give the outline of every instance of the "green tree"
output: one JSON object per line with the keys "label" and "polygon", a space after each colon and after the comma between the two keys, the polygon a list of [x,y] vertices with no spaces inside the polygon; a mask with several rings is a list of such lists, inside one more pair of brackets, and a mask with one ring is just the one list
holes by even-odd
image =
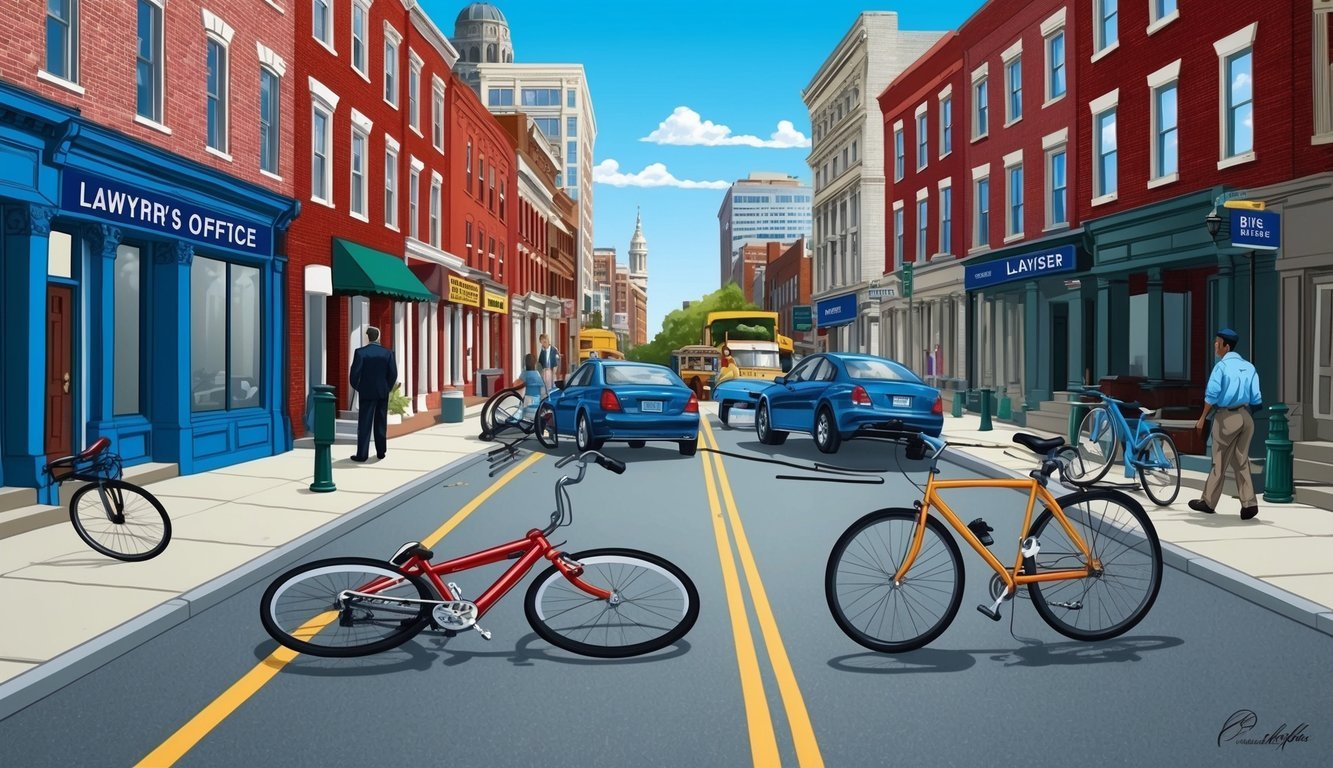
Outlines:
{"label": "green tree", "polygon": [[693,303],[687,308],[670,312],[663,320],[661,331],[648,343],[633,348],[626,357],[633,360],[669,365],[672,352],[684,346],[701,343],[704,324],[708,314],[715,311],[758,310],[757,306],[746,302],[742,291],[734,282],[729,284]]}
{"label": "green tree", "polygon": [[589,316],[589,320],[585,323],[584,328],[595,329],[603,329],[603,317],[601,311],[593,311]]}

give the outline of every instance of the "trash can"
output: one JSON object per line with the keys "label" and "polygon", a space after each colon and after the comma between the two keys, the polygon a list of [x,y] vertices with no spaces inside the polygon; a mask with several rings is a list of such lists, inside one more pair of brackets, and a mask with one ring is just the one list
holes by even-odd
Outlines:
{"label": "trash can", "polygon": [[441,393],[441,420],[446,423],[461,423],[464,419],[464,394],[460,391],[446,391]]}
{"label": "trash can", "polygon": [[485,397],[489,397],[495,394],[501,388],[500,379],[503,374],[503,370],[498,368],[478,369],[477,376],[478,395]]}

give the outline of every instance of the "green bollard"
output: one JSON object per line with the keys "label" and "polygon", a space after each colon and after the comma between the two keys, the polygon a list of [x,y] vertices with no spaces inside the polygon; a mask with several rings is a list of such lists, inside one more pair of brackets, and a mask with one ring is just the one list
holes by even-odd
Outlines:
{"label": "green bollard", "polygon": [[1077,445],[1077,433],[1082,420],[1089,408],[1088,404],[1080,403],[1073,403],[1069,409],[1068,434],[1068,443],[1071,445]]}
{"label": "green bollard", "polygon": [[980,400],[980,424],[979,431],[992,431],[993,427],[991,413],[991,392],[988,388],[979,390]]}
{"label": "green bollard", "polygon": [[960,390],[956,390],[953,394],[953,398],[951,416],[957,418],[963,416],[964,398],[964,392]]}
{"label": "green bollard", "polygon": [[313,387],[315,416],[314,421],[314,439],[315,449],[314,482],[309,486],[310,491],[319,493],[336,491],[336,487],[332,480],[332,462],[331,455],[335,434],[334,409],[335,399],[333,386],[318,385]]}
{"label": "green bollard", "polygon": [[1265,484],[1263,500],[1272,503],[1289,503],[1293,501],[1293,445],[1289,438],[1289,424],[1286,414],[1289,409],[1284,403],[1277,403],[1269,407],[1271,413],[1268,437],[1265,442],[1267,450],[1265,465]]}
{"label": "green bollard", "polygon": [[1012,420],[1012,407],[1010,398],[1007,395],[999,399],[997,418],[1001,420]]}

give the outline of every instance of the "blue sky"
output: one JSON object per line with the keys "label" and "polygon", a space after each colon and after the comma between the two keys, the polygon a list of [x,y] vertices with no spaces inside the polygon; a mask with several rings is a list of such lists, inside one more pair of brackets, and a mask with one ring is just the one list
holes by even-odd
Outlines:
{"label": "blue sky", "polygon": [[[811,183],[808,165],[809,116],[799,94],[862,10],[898,11],[900,28],[910,30],[955,30],[981,4],[981,0],[938,0],[928,3],[896,3],[873,6],[842,0],[695,2],[550,2],[546,0],[505,0],[494,3],[510,22],[516,63],[581,62],[587,75],[598,128],[594,159],[601,167],[595,178],[617,179],[611,169],[632,179],[660,182],[665,174],[684,182],[724,182],[723,188],[594,184],[594,238],[596,247],[614,247],[625,264],[637,206],[641,207],[649,254],[649,338],[656,334],[666,313],[718,288],[718,212],[726,185],[755,171],[784,172]],[[659,143],[668,134],[678,143],[684,136],[755,137],[783,148],[730,144],[714,146]],[[439,27],[452,37],[454,17],[467,3],[438,0],[422,0]]]}

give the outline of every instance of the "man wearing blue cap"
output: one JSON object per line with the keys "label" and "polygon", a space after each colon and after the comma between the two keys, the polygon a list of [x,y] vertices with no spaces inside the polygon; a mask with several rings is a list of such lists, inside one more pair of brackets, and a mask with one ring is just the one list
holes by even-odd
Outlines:
{"label": "man wearing blue cap", "polygon": [[1204,489],[1202,498],[1190,501],[1188,506],[1195,511],[1213,514],[1221,496],[1225,473],[1229,467],[1234,472],[1241,505],[1241,518],[1248,521],[1258,514],[1258,506],[1253,484],[1248,451],[1255,430],[1251,410],[1262,404],[1258,375],[1254,365],[1234,351],[1239,335],[1228,327],[1217,332],[1214,342],[1214,350],[1218,360],[1213,368],[1206,387],[1204,409],[1195,429],[1201,432],[1210,412],[1214,412],[1212,432],[1212,464]]}

